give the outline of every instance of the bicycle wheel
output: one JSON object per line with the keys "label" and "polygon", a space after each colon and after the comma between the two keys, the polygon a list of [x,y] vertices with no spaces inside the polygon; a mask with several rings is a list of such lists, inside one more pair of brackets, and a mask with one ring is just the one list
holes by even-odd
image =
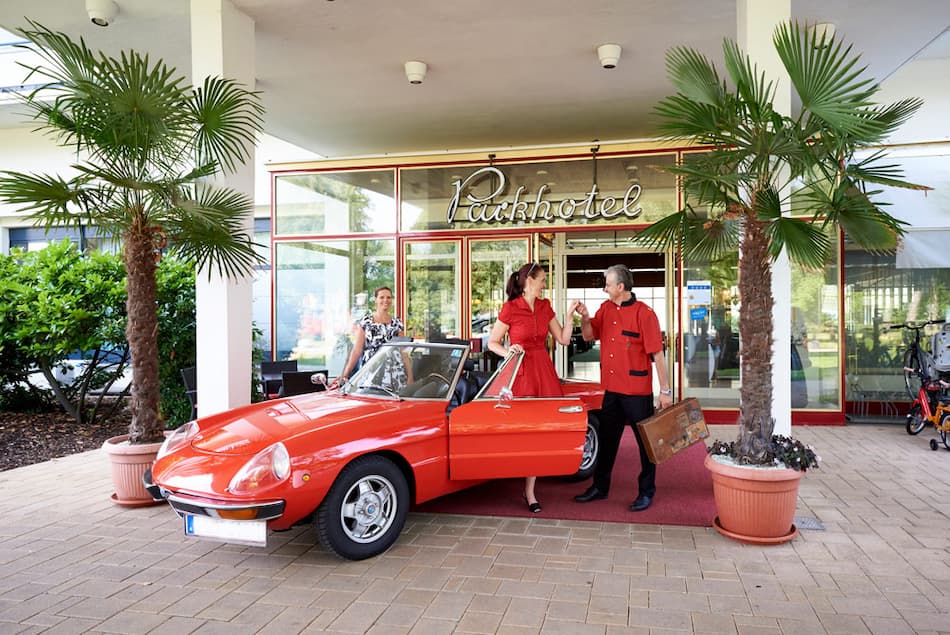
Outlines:
{"label": "bicycle wheel", "polygon": [[922,384],[921,373],[921,364],[917,349],[912,347],[905,352],[903,360],[903,368],[910,368],[910,371],[904,370],[904,376],[906,392],[911,399],[916,399]]}
{"label": "bicycle wheel", "polygon": [[926,420],[921,411],[921,406],[919,403],[912,406],[906,417],[906,430],[909,435],[918,435],[924,428],[926,424]]}
{"label": "bicycle wheel", "polygon": [[941,439],[945,447],[950,451],[950,412],[944,412],[942,415],[940,425],[941,430],[940,433]]}

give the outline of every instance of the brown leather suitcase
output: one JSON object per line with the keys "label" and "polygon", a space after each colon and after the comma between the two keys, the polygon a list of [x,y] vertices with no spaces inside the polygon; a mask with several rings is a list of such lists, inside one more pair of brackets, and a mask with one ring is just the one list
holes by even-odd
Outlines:
{"label": "brown leather suitcase", "polygon": [[709,436],[708,429],[697,398],[689,398],[665,409],[639,423],[641,436],[646,444],[645,450],[651,462],[658,464],[669,459],[679,452]]}

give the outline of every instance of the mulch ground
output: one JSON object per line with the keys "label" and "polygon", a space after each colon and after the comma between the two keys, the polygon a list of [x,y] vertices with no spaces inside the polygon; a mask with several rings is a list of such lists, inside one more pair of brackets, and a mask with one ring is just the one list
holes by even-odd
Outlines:
{"label": "mulch ground", "polygon": [[107,421],[79,426],[73,419],[62,413],[22,413],[0,412],[0,471],[16,468],[101,447],[105,439],[128,433],[128,416],[124,413]]}

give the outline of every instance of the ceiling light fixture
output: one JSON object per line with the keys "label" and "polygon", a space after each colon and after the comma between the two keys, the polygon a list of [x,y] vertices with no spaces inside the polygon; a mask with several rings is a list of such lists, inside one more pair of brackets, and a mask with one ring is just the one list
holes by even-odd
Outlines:
{"label": "ceiling light fixture", "polygon": [[407,61],[404,65],[406,76],[410,84],[421,84],[427,72],[427,65],[425,62],[417,61]]}
{"label": "ceiling light fixture", "polygon": [[617,66],[622,50],[621,46],[617,44],[603,44],[598,47],[597,50],[598,57],[603,68],[608,69],[612,69]]}
{"label": "ceiling light fixture", "polygon": [[836,31],[835,24],[828,22],[814,24],[810,29],[815,41],[814,46],[816,48],[825,48],[830,45]]}
{"label": "ceiling light fixture", "polygon": [[101,27],[108,27],[114,20],[118,12],[118,6],[111,0],[86,0],[86,10],[92,23]]}

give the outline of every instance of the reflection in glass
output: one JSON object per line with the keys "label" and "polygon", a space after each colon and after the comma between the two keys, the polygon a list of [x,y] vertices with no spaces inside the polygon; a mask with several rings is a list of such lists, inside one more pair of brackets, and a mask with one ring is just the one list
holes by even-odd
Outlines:
{"label": "reflection in glass", "polygon": [[276,176],[275,209],[275,233],[279,235],[326,234],[330,235],[367,232],[391,233],[396,227],[395,181],[394,170],[354,171],[283,175]]}
{"label": "reflection in glass", "polygon": [[[908,331],[890,329],[890,325],[947,318],[950,311],[950,274],[948,268],[899,268],[894,254],[871,254],[846,243],[846,264],[844,278],[846,389],[851,413],[857,415],[896,415],[900,407],[906,408],[908,399],[904,389],[903,370],[903,353],[906,348]],[[937,327],[930,327],[921,334],[925,349],[930,350]]]}
{"label": "reflection in glass", "polygon": [[395,240],[372,240],[284,242],[275,244],[274,265],[276,269],[275,306],[276,359],[297,359],[300,369],[320,368],[328,370],[331,377],[342,371],[352,346],[351,335],[354,322],[372,310],[373,291],[380,286],[395,288]]}
{"label": "reflection in glass", "polygon": [[406,334],[416,339],[434,340],[459,337],[459,290],[460,250],[458,241],[414,242],[405,244],[405,256],[406,284],[409,300],[406,324]]}
{"label": "reflection in glass", "polygon": [[491,329],[506,298],[505,289],[509,275],[527,261],[528,251],[528,238],[519,238],[510,240],[474,240],[470,241],[471,311],[471,334],[473,338],[484,337],[483,350],[487,347],[487,336]]}
{"label": "reflection in glass", "polygon": [[732,253],[704,263],[688,263],[684,265],[684,286],[681,363],[683,371],[684,396],[698,397],[705,407],[738,408],[739,368],[739,350],[738,311],[739,307],[737,253]]}
{"label": "reflection in glass", "polygon": [[808,271],[798,267],[792,267],[791,330],[791,408],[824,409],[839,409],[841,404],[840,371],[838,265],[837,250],[833,251],[822,271]]}
{"label": "reflection in glass", "polygon": [[341,390],[347,394],[372,398],[395,399],[428,399],[447,400],[463,359],[467,350],[465,346],[411,342],[390,342],[382,346],[377,354],[354,374]]}

